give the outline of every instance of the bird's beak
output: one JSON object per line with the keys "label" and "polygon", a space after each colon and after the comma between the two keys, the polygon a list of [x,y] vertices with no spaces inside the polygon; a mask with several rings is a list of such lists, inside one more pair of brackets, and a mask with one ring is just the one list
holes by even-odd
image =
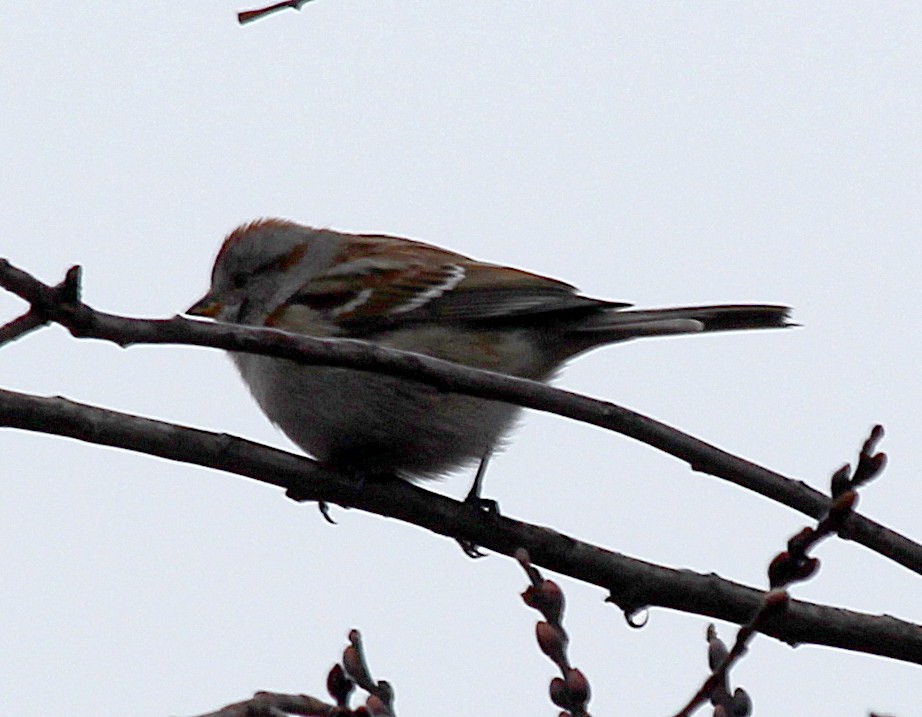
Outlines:
{"label": "bird's beak", "polygon": [[188,315],[214,318],[219,314],[223,307],[223,302],[215,298],[209,293],[208,293],[184,312]]}

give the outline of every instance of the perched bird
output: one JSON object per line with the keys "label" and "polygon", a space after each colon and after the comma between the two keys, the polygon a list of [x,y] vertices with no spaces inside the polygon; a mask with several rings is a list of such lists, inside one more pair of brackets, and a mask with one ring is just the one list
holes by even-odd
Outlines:
{"label": "perched bird", "polygon": [[[630,311],[627,304],[584,297],[566,283],[510,267],[487,263],[421,242],[384,235],[343,233],[276,219],[261,219],[237,228],[227,237],[215,261],[209,292],[186,313],[234,323],[271,327],[315,337],[352,338],[529,379],[548,381],[568,359],[597,347],[640,337],[787,326],[788,307],[771,305],[725,305]],[[367,477],[432,478],[490,456],[521,409],[504,403],[443,392],[406,379],[340,368],[303,366],[287,360],[234,352],[233,360],[262,410],[292,441],[324,464]]]}

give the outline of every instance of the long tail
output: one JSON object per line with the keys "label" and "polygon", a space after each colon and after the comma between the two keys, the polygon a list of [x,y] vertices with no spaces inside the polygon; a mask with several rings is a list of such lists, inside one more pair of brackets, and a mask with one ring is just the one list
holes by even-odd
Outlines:
{"label": "long tail", "polygon": [[573,333],[593,335],[592,343],[606,343],[646,336],[658,336],[706,332],[790,327],[797,326],[789,321],[790,307],[774,305],[741,305],[721,305],[645,310],[612,309],[601,314],[595,319],[584,323],[575,329]]}

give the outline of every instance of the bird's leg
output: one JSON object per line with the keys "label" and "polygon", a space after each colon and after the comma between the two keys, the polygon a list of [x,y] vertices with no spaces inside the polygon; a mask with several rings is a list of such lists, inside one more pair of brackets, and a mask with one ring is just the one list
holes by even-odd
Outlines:
{"label": "bird's leg", "polygon": [[[472,485],[465,499],[463,504],[473,507],[479,512],[496,516],[500,514],[496,500],[481,498],[480,493],[487,466],[491,456],[491,452],[486,452],[481,460]],[[484,557],[486,555],[476,544],[464,539],[456,538],[457,542],[467,556],[474,559]]]}
{"label": "bird's leg", "polygon": [[488,464],[492,455],[492,451],[488,451],[482,457],[472,485],[464,501],[464,503],[478,508],[484,512],[495,514],[499,514],[498,504],[495,500],[483,498],[480,495],[484,478]]}

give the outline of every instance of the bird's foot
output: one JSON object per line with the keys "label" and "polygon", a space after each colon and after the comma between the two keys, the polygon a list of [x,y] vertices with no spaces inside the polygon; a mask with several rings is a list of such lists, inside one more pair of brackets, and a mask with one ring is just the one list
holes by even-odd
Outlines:
{"label": "bird's foot", "polygon": [[[490,456],[489,452],[482,458],[472,485],[463,502],[464,505],[475,510],[478,514],[495,518],[500,516],[499,506],[496,500],[481,497],[480,492]],[[466,555],[474,560],[486,556],[479,546],[468,540],[457,538],[456,540]]]}

